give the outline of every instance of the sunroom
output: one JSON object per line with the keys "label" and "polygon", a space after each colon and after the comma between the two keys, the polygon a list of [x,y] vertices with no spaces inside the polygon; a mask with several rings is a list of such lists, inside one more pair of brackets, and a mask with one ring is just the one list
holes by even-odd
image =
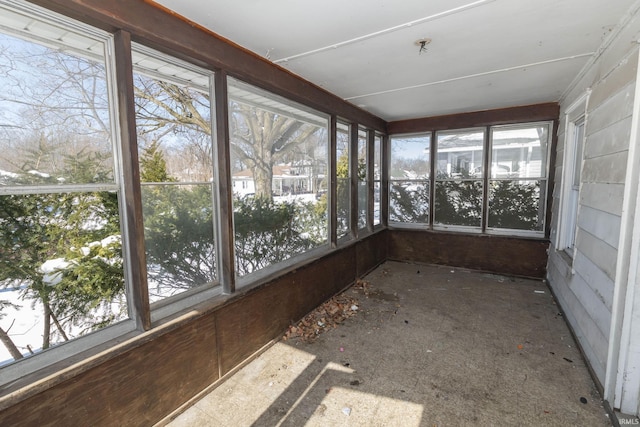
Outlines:
{"label": "sunroom", "polygon": [[0,237],[0,425],[57,425],[72,423],[147,425],[163,422],[206,390],[215,387],[280,337],[291,324],[387,261],[462,268],[484,273],[545,281],[568,325],[608,411],[637,417],[640,411],[640,230],[633,219],[640,215],[639,97],[637,93],[640,22],[640,3],[628,0],[579,2],[419,1],[305,5],[277,1],[242,5],[197,1],[0,0]]}

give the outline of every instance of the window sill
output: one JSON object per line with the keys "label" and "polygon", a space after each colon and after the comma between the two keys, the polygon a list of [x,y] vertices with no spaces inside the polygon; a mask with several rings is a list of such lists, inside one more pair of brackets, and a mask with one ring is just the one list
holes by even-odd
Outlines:
{"label": "window sill", "polygon": [[567,266],[569,272],[569,276],[573,276],[575,272],[574,271],[573,266],[574,258],[573,253],[570,252],[565,249],[561,250],[557,250],[557,252],[560,256],[560,257]]}

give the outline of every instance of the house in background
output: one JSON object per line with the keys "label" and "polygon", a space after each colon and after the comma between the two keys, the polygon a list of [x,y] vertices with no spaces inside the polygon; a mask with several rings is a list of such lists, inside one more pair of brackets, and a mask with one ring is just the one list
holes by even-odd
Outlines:
{"label": "house in background", "polygon": [[[0,35],[28,41],[37,53],[44,47],[101,65],[95,68],[107,77],[92,88],[107,88],[87,125],[101,122],[104,137],[82,134],[73,144],[98,146],[108,140],[113,169],[106,178],[47,183],[32,175],[16,185],[3,185],[19,171],[3,166],[2,200],[92,192],[119,199],[113,213],[121,223],[125,312],[110,326],[0,368],[0,425],[70,424],[90,414],[94,425],[108,425],[115,419],[133,419],[141,425],[159,422],[225,378],[299,318],[387,259],[448,265],[547,280],[610,409],[640,416],[640,225],[635,222],[640,216],[640,1],[529,1],[425,2],[394,2],[382,13],[365,2],[348,2],[349,13],[320,4],[312,21],[308,5],[297,15],[272,13],[298,26],[295,30],[265,31],[262,4],[250,13],[238,5],[213,8],[209,2],[121,0],[110,1],[0,0]],[[315,192],[328,180],[327,222],[315,247],[245,275],[237,270],[232,195],[255,192],[251,171],[231,173],[231,129],[246,131],[228,104],[231,98],[275,122],[283,114],[301,122],[324,123],[328,143],[321,172],[274,166],[273,194],[296,190]],[[210,149],[207,175],[197,182],[152,180],[141,185],[137,135],[154,105],[145,104],[139,88],[157,89],[156,83],[182,101],[185,86],[196,103],[183,102],[178,110],[188,125],[174,128],[172,142],[190,133]],[[514,180],[516,165],[540,186],[534,229],[519,230],[491,223],[490,180]],[[476,188],[476,215],[471,223],[448,221],[431,202],[452,184]],[[425,164],[415,179],[391,176],[395,140],[417,138],[423,147],[414,155]],[[175,268],[168,282],[178,291],[159,303],[149,303],[149,277],[177,259],[194,260],[188,273]],[[495,132],[534,128],[543,122],[551,131],[538,152],[528,141],[513,142],[518,148],[501,148]],[[391,197],[403,186],[410,187],[409,205],[421,210],[419,217],[390,215]],[[483,135],[456,158],[437,142],[449,135],[466,136]],[[179,231],[199,231],[208,238],[174,251]],[[480,175],[469,178],[437,176],[440,161],[444,170],[465,166]],[[253,53],[215,34],[216,30],[238,44],[282,42]],[[166,240],[152,247],[149,234],[161,226],[174,233],[155,233]],[[185,216],[146,216],[167,206]],[[334,31],[321,18],[334,22],[338,17],[351,19]],[[12,139],[3,138],[3,156],[14,155]],[[219,17],[219,27],[206,29],[200,19]],[[337,172],[338,149],[350,164]],[[169,222],[199,215],[188,227]],[[1,118],[20,116],[8,107]],[[285,52],[273,62],[271,49]],[[416,20],[415,7],[428,9]],[[484,32],[467,34],[485,24]]]}
{"label": "house in background", "polygon": [[[272,195],[279,196],[294,194],[304,194],[312,191],[313,185],[311,176],[303,174],[305,169],[288,165],[277,165],[272,167]],[[253,176],[253,171],[246,169],[232,174],[232,188],[234,193],[241,197],[255,194],[255,182]]]}

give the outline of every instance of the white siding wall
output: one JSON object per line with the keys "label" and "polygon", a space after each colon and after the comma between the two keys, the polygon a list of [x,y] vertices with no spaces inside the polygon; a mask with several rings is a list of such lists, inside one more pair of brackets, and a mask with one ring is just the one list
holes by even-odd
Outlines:
{"label": "white siding wall", "polygon": [[[584,74],[561,104],[560,125],[558,139],[551,237],[547,278],[597,377],[604,384],[608,348],[620,226],[636,79],[638,45],[633,38],[634,30],[638,28],[638,22],[634,20],[626,24],[615,39]],[[568,107],[585,92],[589,87],[592,91],[588,101],[583,164],[577,224],[576,245],[573,259],[557,250],[561,190],[562,186],[565,134],[564,114]]]}

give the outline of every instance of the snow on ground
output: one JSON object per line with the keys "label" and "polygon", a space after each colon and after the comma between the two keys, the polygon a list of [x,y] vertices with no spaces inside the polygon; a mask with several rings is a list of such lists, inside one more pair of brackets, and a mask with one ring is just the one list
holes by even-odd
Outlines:
{"label": "snow on ground", "polygon": [[30,175],[38,176],[44,178],[50,178],[51,176],[50,174],[42,172],[35,170],[30,170],[26,173],[32,174]]}
{"label": "snow on ground", "polygon": [[[21,290],[13,287],[0,288],[0,301],[6,301],[19,307],[8,306],[3,308],[0,320],[0,326],[10,337],[16,346],[23,355],[30,355],[29,346],[34,353],[41,348],[42,342],[44,322],[43,307],[40,301],[35,301],[27,299],[21,299]],[[62,279],[62,271],[71,264],[63,258],[56,258],[45,261],[40,267],[40,271],[44,274],[44,282],[51,286],[58,284]],[[120,235],[111,235],[99,241],[89,243],[86,247],[80,249],[87,256],[91,247],[101,245],[105,247],[120,241]],[[4,345],[0,344],[0,366],[14,360]],[[71,336],[78,336],[77,327],[66,331]],[[117,302],[113,305],[113,312],[119,312],[119,306]],[[51,345],[61,342],[56,341],[53,334],[51,340]]]}
{"label": "snow on ground", "polygon": [[15,173],[3,170],[0,170],[0,177],[5,177],[12,178],[14,179],[19,177],[19,175]]}
{"label": "snow on ground", "polygon": [[[28,345],[34,352],[42,347],[43,316],[43,306],[39,301],[23,300],[20,297],[20,289],[10,288],[7,289],[0,289],[0,300],[9,302],[18,305],[17,309],[13,307],[3,307],[2,312],[3,316],[0,320],[0,325],[4,331],[8,333],[16,346],[23,355],[29,355]],[[5,346],[0,344],[0,366],[13,361],[13,359]]]}
{"label": "snow on ground", "polygon": [[280,202],[278,203],[287,202],[311,202],[315,203],[316,199],[315,194],[311,193],[312,194],[299,194],[293,195],[277,196],[273,197],[274,202]]}

